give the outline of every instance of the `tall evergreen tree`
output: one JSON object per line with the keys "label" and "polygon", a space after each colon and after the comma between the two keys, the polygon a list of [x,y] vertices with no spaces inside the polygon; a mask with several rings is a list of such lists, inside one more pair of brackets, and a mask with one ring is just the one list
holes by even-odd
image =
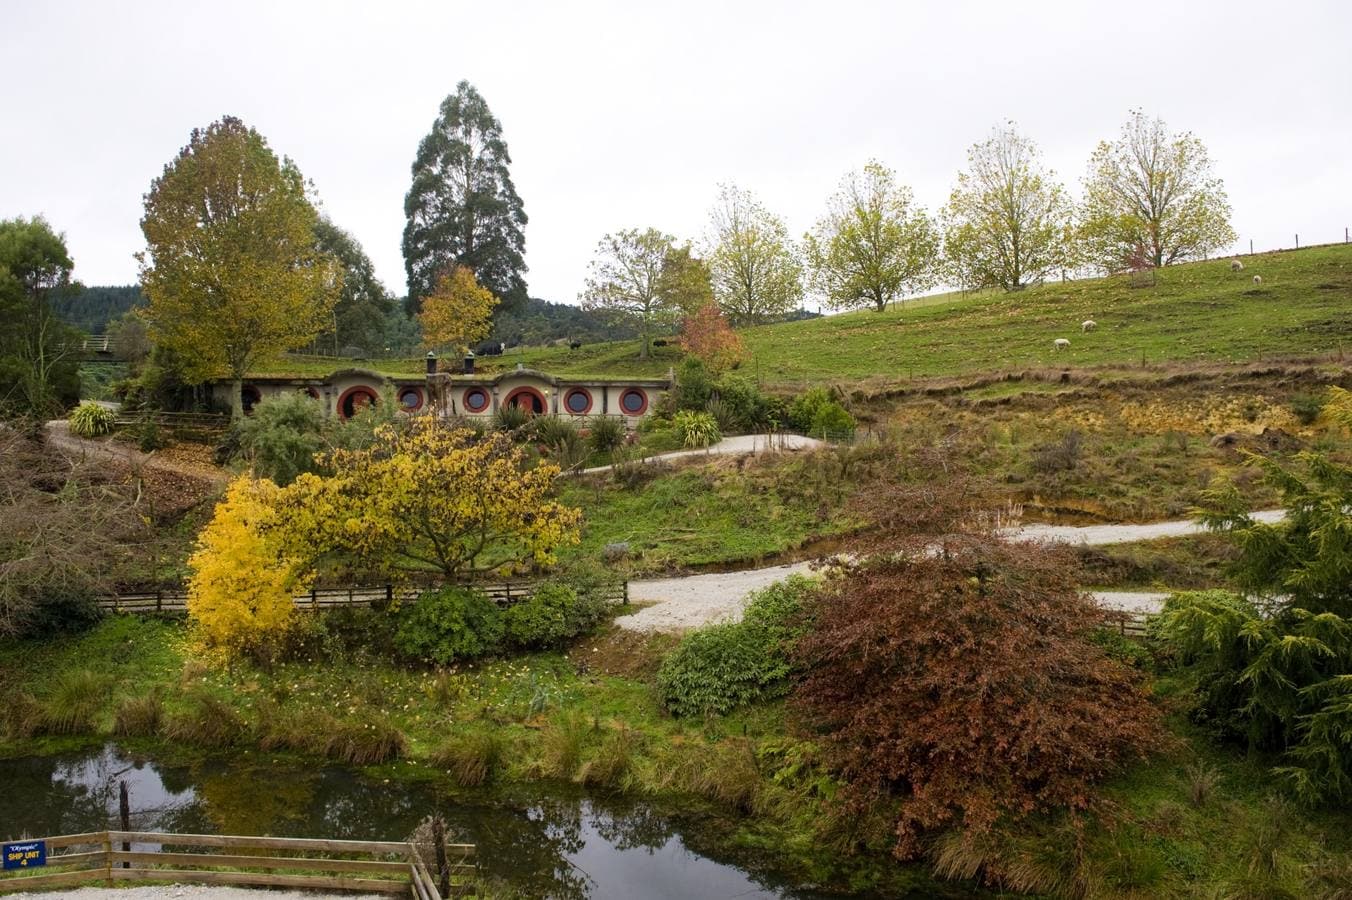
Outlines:
{"label": "tall evergreen tree", "polygon": [[510,157],[498,122],[477,90],[465,80],[443,102],[431,132],[421,141],[412,169],[412,185],[405,199],[406,226],[402,240],[408,284],[408,313],[418,313],[423,298],[433,292],[439,276],[457,266],[468,266],[481,284],[511,307],[526,302],[524,230],[527,218],[509,174]]}

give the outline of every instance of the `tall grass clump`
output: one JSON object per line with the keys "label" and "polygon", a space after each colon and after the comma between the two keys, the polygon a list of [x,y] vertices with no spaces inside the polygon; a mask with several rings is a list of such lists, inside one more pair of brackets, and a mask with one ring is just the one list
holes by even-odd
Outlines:
{"label": "tall grass clump", "polygon": [[94,733],[97,717],[105,707],[111,693],[112,682],[107,676],[84,670],[72,670],[63,673],[58,677],[51,691],[44,700],[43,722],[42,729],[45,733],[65,735]]}
{"label": "tall grass clump", "polygon": [[477,729],[453,735],[431,752],[429,759],[433,765],[446,769],[453,779],[462,787],[474,787],[492,780],[502,769],[507,752],[506,740],[497,731]]}
{"label": "tall grass clump", "polygon": [[540,755],[537,768],[542,777],[571,780],[580,765],[590,726],[585,717],[577,712],[564,712],[554,717],[541,732]]}
{"label": "tall grass clump", "polygon": [[500,406],[493,416],[492,421],[495,430],[511,434],[519,432],[531,421],[532,415],[522,407],[512,404],[505,404]]}
{"label": "tall grass clump", "polygon": [[163,704],[160,696],[156,691],[142,696],[125,698],[118,705],[114,713],[113,733],[117,736],[133,736],[144,737],[156,735],[160,730],[163,718]]}
{"label": "tall grass clump", "polygon": [[682,445],[687,448],[706,448],[718,442],[721,438],[718,423],[713,415],[707,412],[698,412],[690,410],[678,410],[673,417],[673,424]]}
{"label": "tall grass clump", "polygon": [[183,709],[164,718],[162,735],[172,741],[208,747],[222,747],[239,745],[248,734],[247,722],[228,703],[204,690],[194,689],[185,693],[182,699]]}
{"label": "tall grass clump", "polygon": [[407,739],[388,717],[380,713],[362,711],[356,718],[336,720],[317,748],[325,757],[351,765],[372,765],[390,761],[404,756],[407,751]]}
{"label": "tall grass clump", "polygon": [[89,438],[109,433],[115,423],[116,416],[113,411],[91,401],[84,401],[71,412],[68,419],[71,431],[80,437]]}
{"label": "tall grass clump", "polygon": [[595,751],[582,765],[578,772],[576,780],[581,784],[594,788],[606,790],[619,790],[627,786],[638,745],[638,738],[633,730],[624,727],[609,733],[604,737]]}

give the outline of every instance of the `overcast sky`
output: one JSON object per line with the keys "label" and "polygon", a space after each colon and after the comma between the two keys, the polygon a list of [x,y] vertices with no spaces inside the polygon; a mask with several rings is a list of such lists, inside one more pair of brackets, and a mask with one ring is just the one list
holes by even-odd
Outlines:
{"label": "overcast sky", "polygon": [[195,128],[231,113],[257,129],[314,182],[325,213],[359,239],[392,292],[406,291],[400,244],[411,162],[443,99],[462,78],[475,84],[501,122],[527,215],[527,278],[532,296],[575,303],[595,242],[607,231],[652,225],[683,238],[701,237],[718,182],[731,181],[756,193],[798,235],[810,227],[842,175],[875,157],[892,167],[932,212],[943,203],[969,146],[1006,118],[1039,143],[1050,166],[1076,191],[1095,142],[1115,136],[1131,108],[1139,107],[1204,140],[1228,189],[1242,249],[1340,240],[1352,219],[1352,8],[1348,0],[1310,0],[1297,4],[1230,2],[972,2],[572,3],[226,2],[113,3],[0,0],[0,218],[41,214],[66,235],[78,278],[88,285],[135,282],[142,195]]}

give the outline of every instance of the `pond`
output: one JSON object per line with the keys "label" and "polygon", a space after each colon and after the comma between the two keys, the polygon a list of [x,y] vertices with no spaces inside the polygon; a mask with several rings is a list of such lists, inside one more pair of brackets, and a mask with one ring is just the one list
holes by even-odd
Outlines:
{"label": "pond", "polygon": [[252,753],[196,760],[189,764],[168,764],[112,745],[68,755],[0,760],[0,840],[116,828],[120,781],[129,785],[132,830],[318,837],[361,840],[404,840],[427,814],[438,811],[449,823],[449,839],[477,844],[483,875],[523,896],[571,898],[716,898],[823,897],[827,895],[796,887],[763,860],[720,850],[717,832],[707,820],[683,810],[532,785],[528,800],[487,793],[481,801],[452,798],[430,783],[373,778],[338,766],[313,767]]}

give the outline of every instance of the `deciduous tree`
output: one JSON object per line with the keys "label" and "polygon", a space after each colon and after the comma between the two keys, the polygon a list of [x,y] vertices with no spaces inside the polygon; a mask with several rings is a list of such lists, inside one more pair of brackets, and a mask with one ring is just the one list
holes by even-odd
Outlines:
{"label": "deciduous tree", "polygon": [[358,347],[370,356],[384,345],[385,321],[395,311],[396,301],[376,276],[373,263],[353,236],[321,214],[316,224],[317,245],[320,251],[333,257],[341,267],[341,285],[326,331],[315,340],[322,346],[331,345],[336,355],[348,347]]}
{"label": "deciduous tree", "polygon": [[316,248],[317,214],[306,195],[306,183],[294,163],[285,158],[279,161],[262,136],[235,117],[226,117],[204,129],[194,129],[189,142],[150,187],[141,226],[148,248],[139,254],[142,287],[149,301],[144,313],[154,341],[179,355],[187,377],[197,382],[222,376],[232,379],[232,416],[242,418],[241,381],[254,365],[265,357],[306,344],[328,324],[338,290],[339,274],[335,261]]}
{"label": "deciduous tree", "polygon": [[745,349],[741,338],[729,325],[720,308],[712,300],[693,313],[684,317],[681,326],[681,350],[701,360],[710,371],[716,374],[731,368],[745,358]]}
{"label": "deciduous tree", "polygon": [[934,285],[939,263],[939,238],[935,226],[923,209],[916,205],[909,187],[897,183],[894,172],[873,160],[861,172],[852,172],[843,179],[839,190],[828,202],[828,212],[804,238],[804,252],[811,275],[811,283],[832,308],[840,309],[871,305],[881,313],[889,302]]}
{"label": "deciduous tree", "polygon": [[189,561],[188,616],[207,645],[235,656],[249,654],[269,657],[291,626],[295,612],[293,595],[307,589],[313,574],[303,557],[286,552],[279,537],[276,503],[279,488],[270,481],[241,474],[230,485],[224,498],[217,506],[212,519],[199,535],[196,550]]}
{"label": "deciduous tree", "polygon": [[285,518],[289,545],[310,553],[350,558],[374,570],[399,575],[436,572],[450,579],[489,569],[508,569],[522,562],[548,563],[557,547],[577,541],[580,511],[552,499],[553,483],[560,470],[551,464],[528,466],[524,452],[505,435],[495,432],[480,436],[467,429],[452,429],[426,417],[417,418],[407,430],[382,425],[370,447],[335,450],[321,460],[334,475],[302,474],[279,498]]}
{"label": "deciduous tree", "polygon": [[759,324],[792,311],[802,300],[802,270],[784,223],[767,209],[749,192],[732,185],[722,185],[715,207],[711,210],[708,260],[715,298],[735,327]]}
{"label": "deciduous tree", "polygon": [[688,252],[682,258],[673,237],[652,228],[643,230],[631,229],[606,235],[599,241],[580,300],[584,309],[605,311],[614,318],[631,324],[639,330],[641,339],[640,358],[649,357],[652,336],[657,330],[675,325],[681,313],[681,303],[689,297],[697,281]]}
{"label": "deciduous tree", "polygon": [[1017,290],[1056,271],[1070,267],[1068,235],[1073,209],[1069,199],[1052,172],[1043,166],[1036,145],[1019,134],[1012,123],[1007,123],[968,150],[968,170],[959,173],[957,183],[942,214],[948,276],[968,289],[997,286],[1007,291]]}
{"label": "deciduous tree", "polygon": [[509,174],[510,158],[499,122],[476,89],[466,81],[459,82],[455,93],[446,97],[430,133],[421,141],[412,169],[412,183],[405,199],[406,225],[403,236],[403,251],[408,282],[408,313],[417,314],[423,298],[433,292],[440,273],[458,264],[471,268],[479,282],[512,307],[526,300],[524,234],[527,217]]}
{"label": "deciduous tree", "polygon": [[1085,257],[1108,272],[1122,271],[1126,259],[1137,247],[1144,247],[1154,267],[1201,258],[1234,243],[1236,236],[1230,224],[1231,211],[1222,180],[1215,176],[1206,146],[1190,132],[1175,135],[1160,118],[1148,118],[1141,110],[1134,110],[1115,142],[1101,142],[1090,158],[1079,232]]}
{"label": "deciduous tree", "polygon": [[79,376],[72,345],[79,335],[60,321],[52,309],[52,292],[70,285],[70,275],[73,265],[62,238],[40,217],[0,221],[0,319],[4,324],[0,331],[0,415],[52,416],[79,398]]}
{"label": "deciduous tree", "polygon": [[442,275],[433,293],[425,298],[417,317],[422,331],[424,345],[431,349],[452,349],[461,354],[486,337],[491,327],[493,311],[499,301],[490,291],[478,283],[473,272],[467,266],[455,266],[452,270]]}

